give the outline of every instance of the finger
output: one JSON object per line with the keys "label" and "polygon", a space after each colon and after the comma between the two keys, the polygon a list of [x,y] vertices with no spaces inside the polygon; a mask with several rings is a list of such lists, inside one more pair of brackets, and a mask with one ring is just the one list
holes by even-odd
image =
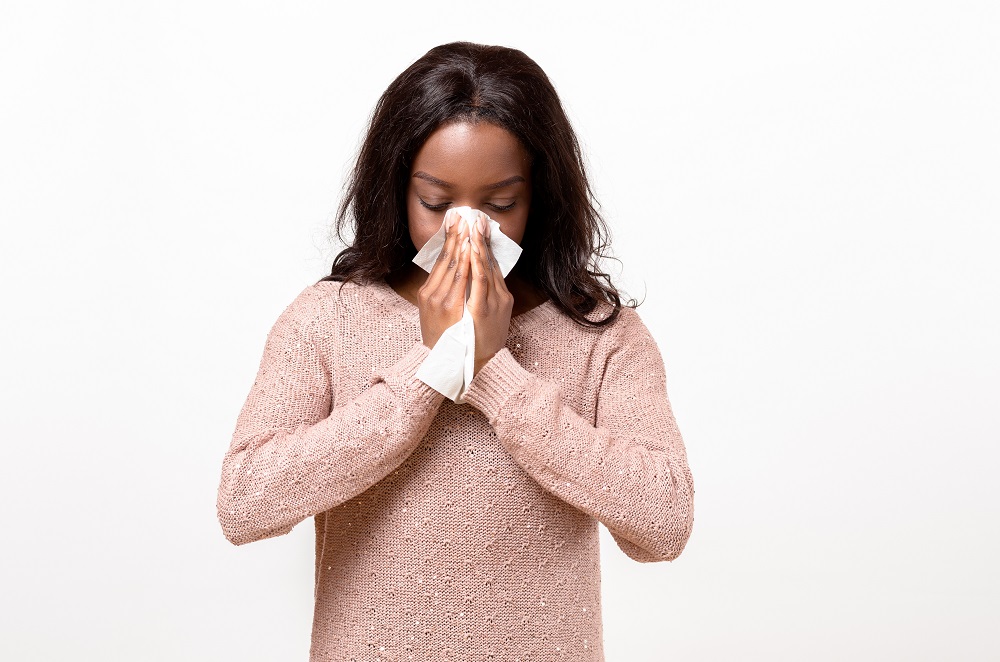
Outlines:
{"label": "finger", "polygon": [[493,260],[490,256],[491,252],[490,240],[489,239],[490,229],[488,217],[483,212],[479,216],[481,223],[478,235],[480,239],[480,246],[482,250],[482,258],[486,273],[492,283],[493,277],[493,273],[495,265]]}
{"label": "finger", "polygon": [[502,278],[500,266],[494,255],[492,243],[490,239],[491,229],[488,218],[484,213],[483,218],[483,226],[485,233],[482,240],[483,244],[483,257],[486,268],[486,273],[489,280],[489,292],[491,299],[498,290],[498,285],[502,285]]}
{"label": "finger", "polygon": [[[446,228],[446,239],[444,243],[427,280],[425,286],[429,291],[434,292],[445,281],[447,273],[456,267],[457,262],[455,258],[460,248],[460,225],[455,222],[457,215],[452,208],[446,212],[443,223]],[[451,228],[447,227],[450,222]]]}
{"label": "finger", "polygon": [[487,241],[486,246],[487,249],[486,254],[490,268],[489,272],[494,290],[499,292],[503,292],[507,291],[502,270],[494,254],[491,242]]}
{"label": "finger", "polygon": [[460,241],[454,274],[449,280],[447,293],[445,298],[446,306],[449,310],[461,309],[465,301],[465,297],[470,270],[470,245],[466,232],[466,238]]}
{"label": "finger", "polygon": [[471,247],[473,252],[471,256],[472,269],[471,276],[473,280],[470,292],[470,302],[474,300],[477,305],[482,305],[489,301],[492,287],[492,278],[489,272],[489,267],[486,261],[487,257],[486,250],[486,240],[477,228],[473,235]]}
{"label": "finger", "polygon": [[440,280],[441,272],[441,264],[443,259],[442,255],[447,255],[451,238],[450,231],[447,225],[451,214],[451,210],[447,210],[445,214],[441,225],[445,228],[445,240],[431,269],[428,276],[423,285],[424,288],[429,288]]}

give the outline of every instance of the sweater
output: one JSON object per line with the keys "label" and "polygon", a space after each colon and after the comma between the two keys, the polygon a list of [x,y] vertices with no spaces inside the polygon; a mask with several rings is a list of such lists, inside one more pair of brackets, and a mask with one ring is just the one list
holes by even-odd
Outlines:
{"label": "sweater", "polygon": [[[315,602],[310,661],[604,661],[601,607],[599,521],[626,555],[638,562],[672,561],[683,551],[693,527],[693,482],[684,445],[668,399],[664,364],[654,339],[633,308],[623,307],[616,322],[603,328],[584,328],[566,315],[550,300],[511,318],[507,344],[478,371],[458,405],[414,377],[430,350],[422,342],[418,308],[381,280],[366,284],[320,281],[305,288],[282,312],[267,335],[262,359],[223,459],[216,511],[226,539],[237,545],[282,535],[310,516],[315,524]],[[588,317],[602,319],[612,307],[602,302]]]}

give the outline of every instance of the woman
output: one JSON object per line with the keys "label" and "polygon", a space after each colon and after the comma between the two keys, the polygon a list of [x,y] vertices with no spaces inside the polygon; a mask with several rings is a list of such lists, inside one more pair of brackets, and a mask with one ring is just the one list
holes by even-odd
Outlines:
{"label": "woman", "polygon": [[[239,416],[223,466],[217,509],[226,537],[236,545],[284,534],[310,516],[316,527],[315,605],[311,660],[534,659],[603,660],[598,521],[605,525],[623,552],[640,563],[677,559],[689,538],[693,521],[693,484],[684,446],[667,397],[664,367],[658,348],[633,307],[624,306],[608,276],[594,267],[607,231],[592,202],[578,142],[550,82],[537,64],[518,50],[455,42],[434,48],[398,76],[378,102],[337,220],[338,235],[348,220],[355,236],[335,260],[330,275],[304,289],[282,313],[268,334],[259,372]],[[447,328],[461,320],[465,304],[475,324],[475,370],[458,404],[415,376]],[[505,279],[493,254],[486,214],[523,250]],[[447,239],[429,274],[413,262],[414,256],[443,226]],[[484,212],[475,223],[463,222],[453,209],[465,206]]]}

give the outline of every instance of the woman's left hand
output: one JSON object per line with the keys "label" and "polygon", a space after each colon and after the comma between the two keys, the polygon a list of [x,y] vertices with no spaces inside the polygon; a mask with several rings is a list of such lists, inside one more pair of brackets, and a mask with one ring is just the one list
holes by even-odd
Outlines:
{"label": "woman's left hand", "polygon": [[504,347],[509,334],[509,328],[514,299],[505,282],[499,265],[483,232],[489,233],[489,225],[484,215],[480,215],[479,223],[475,224],[469,239],[472,251],[470,276],[472,283],[467,306],[474,322],[475,344],[474,375],[497,353]]}

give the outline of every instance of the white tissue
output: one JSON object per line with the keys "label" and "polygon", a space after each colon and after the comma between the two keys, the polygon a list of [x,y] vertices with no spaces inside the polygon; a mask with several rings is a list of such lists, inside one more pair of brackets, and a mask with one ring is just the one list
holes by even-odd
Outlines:
{"label": "white tissue", "polygon": [[[463,396],[474,376],[475,347],[474,324],[467,305],[472,282],[470,277],[466,290],[463,315],[460,321],[446,329],[416,372],[416,377],[456,403],[464,403]],[[479,212],[485,217],[490,229],[488,241],[501,270],[502,275],[506,277],[523,251],[519,245],[500,231],[499,224],[484,213],[466,206],[453,208],[470,229],[470,234]],[[445,229],[443,225],[438,232],[429,239],[412,261],[429,273],[432,269],[445,242]]]}

